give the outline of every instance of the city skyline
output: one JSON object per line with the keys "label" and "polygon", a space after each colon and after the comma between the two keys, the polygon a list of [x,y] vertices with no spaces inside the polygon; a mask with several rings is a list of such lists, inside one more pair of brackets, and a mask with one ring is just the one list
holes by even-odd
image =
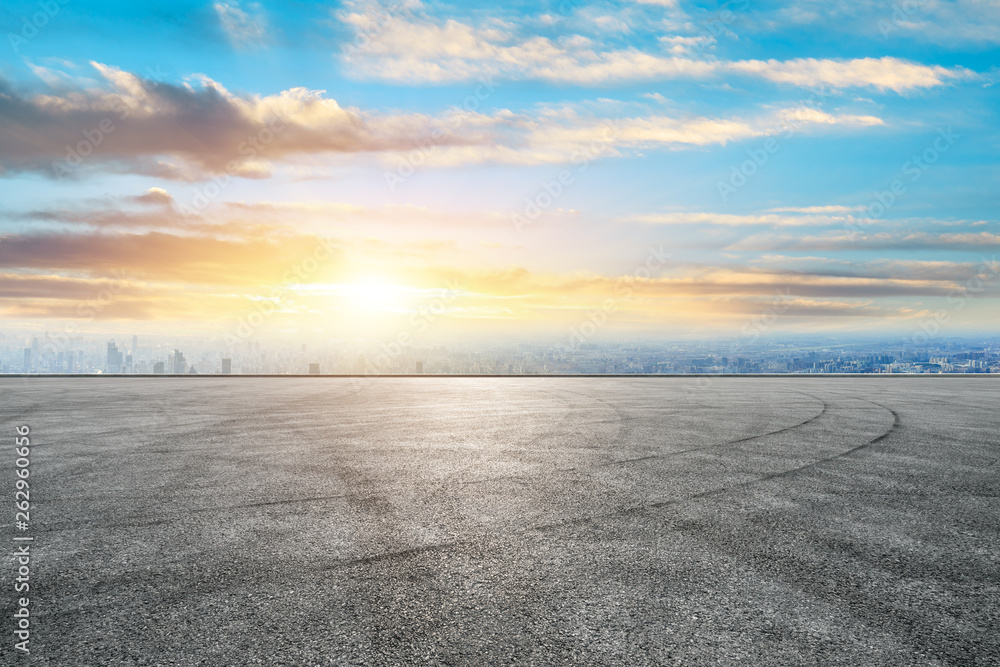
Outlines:
{"label": "city skyline", "polygon": [[147,338],[131,337],[131,342],[79,336],[60,342],[35,336],[23,350],[0,331],[0,373],[56,375],[62,374],[161,375],[317,375],[336,376],[426,375],[505,376],[616,375],[865,374],[1000,373],[1000,340],[995,335],[965,338],[919,335],[909,340],[805,335],[788,338],[762,335],[758,330],[731,340],[672,341],[624,340],[599,341],[580,338],[564,341],[455,344],[425,347],[373,340],[321,341],[310,344],[256,340],[234,345],[221,338],[173,340],[166,336]]}

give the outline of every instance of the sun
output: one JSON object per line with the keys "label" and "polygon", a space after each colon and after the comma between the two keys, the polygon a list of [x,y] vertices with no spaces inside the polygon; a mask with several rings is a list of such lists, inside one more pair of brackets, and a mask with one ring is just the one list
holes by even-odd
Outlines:
{"label": "sun", "polygon": [[300,311],[344,325],[349,325],[354,332],[382,332],[399,326],[399,318],[414,315],[435,298],[440,291],[411,285],[386,275],[365,273],[342,276],[338,281],[297,284],[291,288],[296,294],[295,302]]}
{"label": "sun", "polygon": [[354,281],[340,284],[338,291],[358,308],[375,311],[389,311],[398,310],[406,306],[408,291],[404,286],[395,285],[378,278],[365,277]]}

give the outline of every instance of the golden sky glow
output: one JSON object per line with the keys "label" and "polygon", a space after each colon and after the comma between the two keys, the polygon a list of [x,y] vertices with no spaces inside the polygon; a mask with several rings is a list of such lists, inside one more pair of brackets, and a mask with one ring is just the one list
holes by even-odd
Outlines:
{"label": "golden sky glow", "polygon": [[[224,336],[254,318],[254,335],[304,330],[334,336],[390,336],[417,323],[426,339],[499,334],[559,337],[583,322],[601,320],[601,332],[642,336],[729,336],[781,306],[773,331],[902,332],[943,311],[954,334],[1000,327],[996,201],[997,94],[994,51],[1000,14],[980,3],[921,6],[929,31],[915,18],[880,36],[878,7],[824,8],[840,18],[826,22],[810,3],[735,10],[724,20],[703,6],[682,2],[569,3],[558,16],[544,7],[352,1],[293,9],[237,2],[202,17],[199,35],[174,33],[161,15],[137,6],[133,32],[110,41],[90,36],[120,32],[118,10],[80,0],[31,38],[0,56],[0,316],[5,328],[196,332]],[[190,18],[177,7],[176,26]]]}

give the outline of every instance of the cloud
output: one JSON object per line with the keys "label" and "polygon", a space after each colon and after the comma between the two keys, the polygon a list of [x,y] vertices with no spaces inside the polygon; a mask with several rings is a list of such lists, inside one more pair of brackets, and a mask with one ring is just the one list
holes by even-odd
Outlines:
{"label": "cloud", "polygon": [[825,31],[871,36],[887,43],[904,38],[927,43],[958,45],[1000,43],[1000,32],[996,29],[1000,21],[1000,5],[990,0],[953,0],[946,2],[935,0],[921,0],[888,4],[869,0],[798,0],[783,6],[779,4],[758,13],[758,21],[765,29],[795,29],[807,24],[821,24]]}
{"label": "cloud", "polygon": [[502,108],[490,114],[454,109],[438,116],[423,114],[379,114],[343,107],[320,91],[295,88],[270,96],[235,95],[208,77],[198,77],[198,86],[155,83],[107,65],[92,63],[108,84],[104,87],[31,95],[21,94],[0,83],[0,169],[10,174],[22,171],[38,171],[62,178],[79,178],[98,169],[150,175],[169,180],[202,181],[219,174],[249,178],[269,178],[273,163],[326,155],[384,155],[391,165],[416,149],[429,165],[448,166],[472,163],[535,164],[568,163],[601,141],[604,155],[617,155],[619,149],[721,145],[733,141],[772,134],[794,122],[796,129],[823,126],[865,127],[884,124],[878,117],[828,113],[806,107],[787,108],[750,118],[675,117],[659,115],[623,117],[616,121],[587,112],[584,106],[516,113]]}
{"label": "cloud", "polygon": [[950,286],[956,286],[982,273],[984,269],[983,261],[973,262],[929,261],[897,259],[880,259],[865,261],[839,259],[811,256],[799,257],[783,255],[764,255],[750,260],[753,266],[767,266],[766,272],[794,276],[857,277],[906,281],[925,281],[938,282]]}
{"label": "cloud", "polygon": [[121,294],[127,286],[123,287],[120,282],[101,278],[77,278],[55,275],[20,274],[14,273],[0,273],[0,298],[9,299],[95,299],[104,290]]}
{"label": "cloud", "polygon": [[[179,300],[172,302],[147,300],[119,300],[103,305],[100,309],[86,310],[87,315],[82,321],[96,320],[101,321],[144,321],[161,319],[167,311],[176,316],[183,315],[205,315],[184,309],[184,303]],[[80,301],[69,299],[60,302],[30,302],[14,301],[0,307],[0,316],[22,320],[29,319],[45,319],[52,318],[81,321]]]}
{"label": "cloud", "polygon": [[973,73],[963,68],[950,69],[940,66],[930,66],[909,62],[891,57],[845,60],[817,59],[810,58],[785,61],[769,60],[765,61],[753,60],[728,63],[725,68],[734,72],[755,75],[779,83],[789,84],[805,88],[825,86],[835,88],[862,87],[873,87],[880,90],[891,90],[901,93],[916,89],[937,87],[953,81],[970,78]]}
{"label": "cloud", "polygon": [[206,77],[201,77],[198,88],[189,84],[178,86],[149,81],[113,67],[91,63],[107,82],[105,87],[32,95],[21,94],[0,80],[0,170],[11,172],[30,170],[61,177],[77,177],[98,166],[180,180],[197,180],[219,172],[250,178],[263,178],[270,174],[269,162],[304,154],[376,152],[411,149],[432,144],[483,143],[489,139],[488,126],[502,120],[467,118],[456,130],[450,118],[440,119],[420,114],[398,115],[366,114],[355,108],[344,108],[321,92],[297,87],[271,96],[237,96]]}
{"label": "cloud", "polygon": [[472,163],[495,163],[520,165],[577,163],[647,149],[665,149],[670,150],[712,145],[725,145],[731,142],[774,135],[789,129],[789,118],[797,118],[792,130],[807,131],[817,127],[865,128],[885,124],[878,117],[843,114],[813,113],[812,109],[795,107],[753,117],[732,117],[718,118],[695,116],[677,117],[657,115],[610,118],[579,114],[571,108],[561,113],[549,113],[534,117],[514,117],[507,124],[508,133],[491,144],[445,146],[426,156],[426,165],[453,166]]}
{"label": "cloud", "polygon": [[854,218],[846,216],[818,215],[819,214],[793,216],[770,213],[756,214],[727,214],[704,212],[673,212],[669,213],[649,214],[634,216],[627,219],[651,225],[708,225],[731,226],[748,226],[765,225],[775,227],[783,227],[835,225],[842,225]]}
{"label": "cloud", "polygon": [[212,284],[245,284],[256,285],[280,281],[285,272],[303,258],[309,256],[322,241],[318,237],[300,236],[280,240],[226,240],[203,236],[188,236],[159,232],[132,234],[99,232],[95,233],[29,234],[10,234],[0,237],[0,268],[12,268],[110,275],[116,272],[122,272],[144,280],[160,280]]}
{"label": "cloud", "polygon": [[709,36],[667,36],[660,39],[662,43],[669,45],[668,52],[675,56],[686,55],[704,49],[716,43],[716,38]]}
{"label": "cloud", "polygon": [[180,236],[204,235],[238,240],[263,239],[279,242],[285,238],[302,234],[335,232],[343,236],[367,237],[383,232],[394,238],[421,237],[436,230],[448,238],[474,236],[485,228],[508,230],[510,226],[509,214],[501,211],[479,210],[444,211],[410,204],[390,204],[371,206],[329,201],[216,201],[196,215],[183,215],[176,200],[162,188],[154,187],[139,196],[104,197],[74,201],[67,205],[52,205],[25,211],[0,211],[0,218],[14,222],[47,223],[53,232],[79,233],[81,228],[118,232],[141,232],[157,231]]}
{"label": "cloud", "polygon": [[768,209],[769,212],[781,213],[786,212],[811,213],[849,213],[864,210],[866,206],[860,205],[854,206],[832,205],[826,205],[822,206],[794,207],[779,207]]}
{"label": "cloud", "polygon": [[[204,319],[218,315],[219,300],[208,294],[193,295],[181,293],[175,284],[151,284],[124,273],[118,273],[111,279],[102,277],[92,278],[67,277],[53,274],[34,274],[0,273],[0,297],[4,302],[0,307],[0,317],[24,319],[62,319],[67,321],[62,334],[57,328],[55,336],[46,335],[46,342],[54,341],[71,332],[84,332],[94,327],[87,326],[92,320],[142,321],[188,317]],[[213,313],[205,310],[206,301],[217,310]]]}
{"label": "cloud", "polygon": [[173,197],[164,189],[159,187],[151,187],[143,194],[135,197],[135,201],[142,203],[147,203],[157,205],[166,205],[173,201]]}
{"label": "cloud", "polygon": [[1000,235],[991,232],[947,233],[915,232],[896,232],[858,233],[847,229],[819,235],[805,235],[801,236],[764,234],[751,236],[729,245],[724,249],[734,251],[842,251],[870,249],[891,249],[904,250],[908,249],[949,247],[966,250],[978,250],[991,247],[1000,247]]}
{"label": "cloud", "polygon": [[881,125],[886,124],[880,118],[869,115],[831,114],[815,108],[806,106],[801,106],[792,108],[780,110],[776,115],[781,127],[792,128],[807,124],[828,125],[846,125],[862,127]]}
{"label": "cloud", "polygon": [[670,36],[660,39],[670,55],[640,50],[634,47],[602,50],[580,34],[553,38],[536,35],[520,36],[513,24],[475,26],[452,19],[442,22],[404,12],[384,14],[375,25],[367,14],[341,12],[339,18],[363,37],[341,53],[349,75],[406,83],[423,82],[444,83],[496,77],[515,80],[530,79],[591,86],[645,80],[684,78],[708,79],[733,75],[758,77],[777,83],[809,88],[872,88],[900,93],[939,86],[974,76],[970,70],[918,64],[895,58],[760,60],[734,61],[695,59],[684,56],[712,41],[705,36]]}
{"label": "cloud", "polygon": [[[265,239],[224,240],[205,235],[187,237],[166,233],[97,233],[8,235],[0,239],[0,294],[6,301],[2,315],[21,318],[72,317],[79,304],[95,298],[115,274],[129,276],[123,287],[116,290],[115,306],[102,317],[163,320],[193,318],[205,322],[237,316],[250,300],[265,298],[276,285],[287,295],[280,318],[329,318],[338,306],[330,302],[331,289],[381,268],[391,281],[415,291],[432,290],[452,279],[463,287],[455,316],[475,321],[499,317],[528,324],[570,321],[608,298],[614,299],[623,324],[662,321],[662,317],[722,321],[757,311],[781,292],[788,316],[901,317],[907,315],[898,304],[874,300],[946,296],[977,270],[968,263],[877,261],[848,270],[849,263],[820,262],[815,258],[767,258],[772,266],[699,266],[691,264],[667,265],[648,279],[637,279],[630,273],[539,272],[516,266],[502,268],[485,264],[464,252],[450,252],[448,261],[427,261],[447,249],[448,243],[427,239],[411,242],[371,240],[332,241],[288,230]],[[290,270],[321,243],[333,249],[331,260],[318,271],[304,278],[288,278]],[[984,298],[996,296],[998,290],[990,286],[978,293]],[[279,204],[275,210],[283,216],[292,210]],[[807,263],[797,270],[794,261]]]}
{"label": "cloud", "polygon": [[249,47],[262,45],[266,39],[268,29],[267,20],[260,5],[256,3],[248,4],[249,13],[240,7],[239,3],[234,0],[228,0],[213,5],[221,26],[235,47]]}

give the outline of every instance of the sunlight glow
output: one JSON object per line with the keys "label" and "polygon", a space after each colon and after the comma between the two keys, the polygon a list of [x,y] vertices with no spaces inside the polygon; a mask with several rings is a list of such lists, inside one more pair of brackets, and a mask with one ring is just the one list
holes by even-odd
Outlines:
{"label": "sunlight glow", "polygon": [[406,313],[416,311],[422,301],[436,294],[440,290],[431,290],[393,283],[379,277],[363,276],[348,282],[301,284],[292,286],[293,290],[308,298],[326,297],[332,307],[357,313],[365,312],[374,313]]}

